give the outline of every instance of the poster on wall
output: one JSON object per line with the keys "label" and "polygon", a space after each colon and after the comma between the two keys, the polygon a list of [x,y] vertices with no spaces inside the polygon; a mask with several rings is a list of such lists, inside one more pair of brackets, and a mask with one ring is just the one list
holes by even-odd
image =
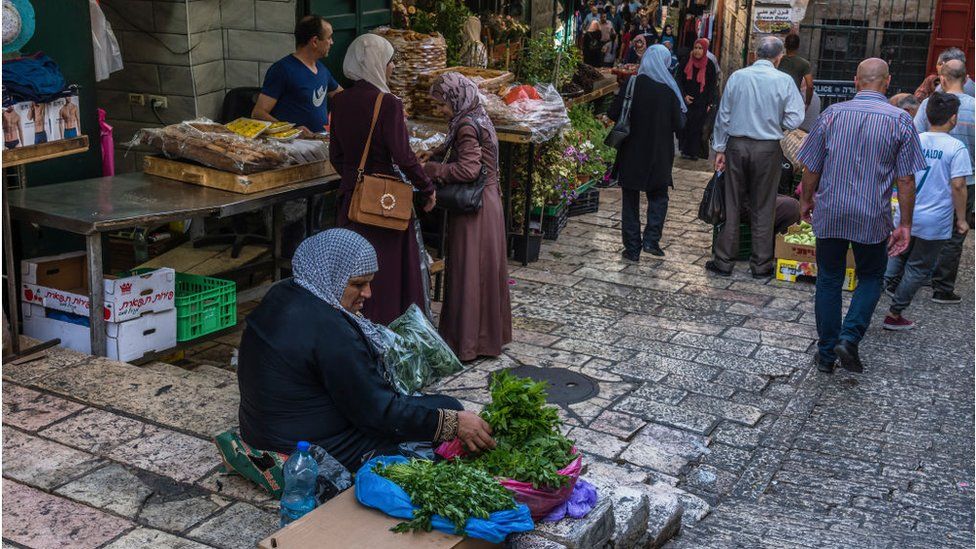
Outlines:
{"label": "poster on wall", "polygon": [[788,34],[792,28],[793,24],[793,10],[789,7],[780,7],[767,6],[763,7],[756,7],[754,11],[753,32],[758,34],[784,36]]}

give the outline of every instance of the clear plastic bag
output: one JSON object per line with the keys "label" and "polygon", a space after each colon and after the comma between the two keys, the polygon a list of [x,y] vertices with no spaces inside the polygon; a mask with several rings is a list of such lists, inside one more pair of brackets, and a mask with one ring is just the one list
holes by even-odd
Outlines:
{"label": "clear plastic bag", "polygon": [[389,328],[378,326],[380,333],[385,339],[387,350],[383,358],[385,376],[397,391],[406,395],[414,394],[427,385],[432,379],[456,373],[462,369],[461,363],[421,310],[414,304],[400,317],[390,324]]}
{"label": "clear plastic bag", "polygon": [[488,114],[496,126],[511,126],[530,132],[530,140],[535,143],[541,143],[549,140],[571,125],[564,101],[556,88],[549,84],[540,84],[534,87],[540,99],[534,99],[526,95],[517,99],[510,104],[506,104],[505,99],[495,94],[487,94],[483,96]]}
{"label": "clear plastic bag", "polygon": [[246,138],[232,132],[224,126],[204,118],[157,128],[145,128],[138,131],[129,142],[125,144],[128,148],[139,145],[146,145],[159,151],[168,158],[181,158],[191,160],[217,169],[240,174],[248,174],[280,167],[289,163],[291,159],[284,148],[277,144]]}
{"label": "clear plastic bag", "polygon": [[377,325],[379,333],[384,337],[387,347],[383,360],[385,370],[384,376],[399,393],[406,395],[411,395],[417,392],[431,380],[431,370],[419,348],[412,344],[392,330],[381,325]]}

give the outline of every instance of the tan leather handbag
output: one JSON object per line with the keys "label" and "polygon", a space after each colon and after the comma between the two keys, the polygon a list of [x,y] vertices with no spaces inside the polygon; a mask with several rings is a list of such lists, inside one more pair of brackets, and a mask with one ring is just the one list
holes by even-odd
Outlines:
{"label": "tan leather handbag", "polygon": [[377,97],[369,133],[362,155],[357,174],[357,182],[352,197],[348,214],[349,220],[356,223],[394,230],[403,231],[407,229],[412,214],[413,202],[413,187],[396,177],[380,174],[365,174],[364,170],[373,134],[380,110],[384,94],[380,93]]}

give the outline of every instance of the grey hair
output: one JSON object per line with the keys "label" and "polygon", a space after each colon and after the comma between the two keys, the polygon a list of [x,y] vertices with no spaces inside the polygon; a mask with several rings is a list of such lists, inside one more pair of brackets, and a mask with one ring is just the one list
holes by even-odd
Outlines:
{"label": "grey hair", "polygon": [[953,81],[965,81],[967,74],[965,65],[963,61],[955,59],[950,60],[945,62],[940,71],[941,76],[945,77]]}
{"label": "grey hair", "polygon": [[964,52],[960,49],[955,47],[952,47],[945,50],[939,54],[938,59],[938,63],[945,63],[951,60],[958,60],[964,63],[966,62],[966,57]]}
{"label": "grey hair", "polygon": [[896,106],[901,109],[917,109],[920,104],[918,100],[913,96],[915,95],[907,94],[898,101]]}
{"label": "grey hair", "polygon": [[774,36],[767,36],[762,38],[756,51],[757,58],[769,60],[774,59],[786,51],[783,41],[779,38]]}

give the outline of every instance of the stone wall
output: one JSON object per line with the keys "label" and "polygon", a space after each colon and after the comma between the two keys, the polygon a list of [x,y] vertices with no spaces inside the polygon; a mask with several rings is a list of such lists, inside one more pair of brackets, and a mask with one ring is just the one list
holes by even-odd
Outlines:
{"label": "stone wall", "polygon": [[[106,110],[108,123],[114,127],[117,170],[121,172],[137,170],[141,159],[138,154],[125,155],[120,145],[129,140],[138,128],[158,126],[198,117],[218,118],[226,89],[242,86],[258,86],[270,64],[294,49],[293,34],[297,0],[101,0],[101,5],[118,38],[125,68],[97,85],[98,106]],[[158,110],[159,120],[146,99],[144,106],[129,104],[129,93],[161,95],[167,98],[168,108]]]}

